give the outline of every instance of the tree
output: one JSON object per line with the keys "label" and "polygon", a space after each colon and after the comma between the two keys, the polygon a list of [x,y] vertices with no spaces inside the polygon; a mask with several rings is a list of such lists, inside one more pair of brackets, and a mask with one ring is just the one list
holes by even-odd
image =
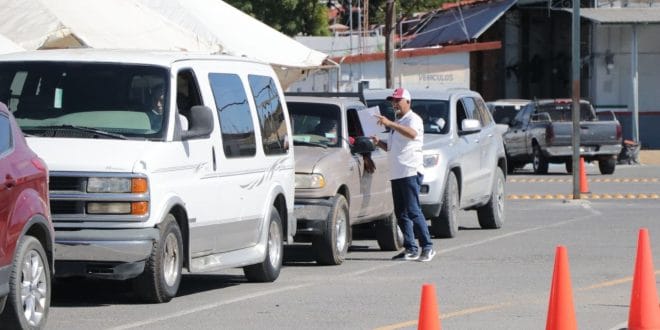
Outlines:
{"label": "tree", "polygon": [[[414,13],[423,12],[427,12],[435,10],[441,7],[444,2],[451,2],[448,0],[395,0],[396,6],[396,13],[397,17],[411,17]],[[385,24],[385,11],[387,0],[369,0],[369,20],[374,24]]]}
{"label": "tree", "polygon": [[287,35],[292,36],[300,34],[318,36],[329,35],[327,9],[325,3],[317,0],[280,0],[276,1],[266,0],[224,0],[229,4],[235,7],[279,31]]}

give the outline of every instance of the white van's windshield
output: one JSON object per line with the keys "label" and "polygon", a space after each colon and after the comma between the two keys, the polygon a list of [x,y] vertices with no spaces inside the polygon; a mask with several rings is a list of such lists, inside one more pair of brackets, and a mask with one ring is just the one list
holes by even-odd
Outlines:
{"label": "white van's windshield", "polygon": [[168,103],[168,69],[163,67],[109,63],[51,62],[2,62],[0,66],[0,101],[6,104],[13,113],[25,134],[49,137],[103,138],[116,139],[162,139],[167,116]]}

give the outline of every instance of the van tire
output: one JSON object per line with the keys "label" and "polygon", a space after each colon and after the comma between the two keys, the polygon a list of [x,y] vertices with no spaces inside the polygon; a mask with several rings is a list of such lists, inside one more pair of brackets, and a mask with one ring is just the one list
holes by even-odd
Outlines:
{"label": "van tire", "polygon": [[273,282],[278,278],[282,266],[283,258],[283,235],[281,218],[278,211],[275,207],[271,207],[269,221],[268,232],[268,236],[266,244],[266,254],[263,262],[244,267],[243,268],[244,274],[249,282]]}
{"label": "van tire", "polygon": [[458,231],[458,225],[459,195],[457,179],[454,173],[450,171],[448,176],[443,195],[441,210],[439,216],[431,218],[431,232],[435,237],[444,238],[452,238],[456,236]]}
{"label": "van tire", "polygon": [[[0,325],[7,325],[9,329],[43,329],[46,323],[50,305],[52,288],[51,285],[51,273],[50,266],[44,249],[40,242],[35,238],[31,236],[24,236],[18,244],[16,250],[9,276],[9,293],[6,299],[6,303],[4,311],[0,315]],[[35,317],[28,320],[25,315],[26,307],[22,296],[27,295],[25,299],[35,299],[34,304],[27,304],[31,306],[32,312],[40,312],[40,316],[32,313]],[[25,281],[36,282],[40,289],[29,293],[23,292],[22,283]],[[37,278],[33,279],[27,279],[23,277],[26,265],[31,268],[27,273],[32,273],[32,271],[40,271]],[[40,293],[44,290],[44,294]]]}
{"label": "van tire", "polygon": [[491,195],[488,201],[488,203],[478,208],[477,209],[478,221],[482,229],[496,229],[501,228],[504,218],[504,200],[505,196],[504,189],[504,176],[502,171],[498,166],[495,171],[494,178],[491,190]]}
{"label": "van tire", "polygon": [[182,234],[173,214],[168,214],[163,222],[159,225],[160,231],[160,237],[159,241],[154,243],[151,254],[146,261],[145,268],[142,274],[133,280],[133,284],[134,290],[143,301],[150,303],[162,303],[170,301],[177,293],[182,277],[183,252],[182,239]]}
{"label": "van tire", "polygon": [[338,265],[344,262],[350,243],[349,209],[346,199],[343,195],[339,194],[332,198],[333,205],[324,224],[324,229],[320,237],[315,237],[312,242],[312,248],[314,252],[316,263],[323,265]]}
{"label": "van tire", "polygon": [[379,246],[382,251],[399,251],[403,246],[403,234],[398,225],[397,220],[393,213],[387,217],[376,222],[376,235],[377,241]]}

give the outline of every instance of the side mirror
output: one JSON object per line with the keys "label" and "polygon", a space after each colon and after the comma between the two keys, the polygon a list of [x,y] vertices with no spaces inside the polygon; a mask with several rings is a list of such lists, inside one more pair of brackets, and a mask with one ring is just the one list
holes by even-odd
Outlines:
{"label": "side mirror", "polygon": [[212,111],[209,107],[205,106],[194,106],[190,109],[189,122],[189,130],[181,132],[181,139],[184,140],[204,138],[208,138],[213,129],[213,118]]}
{"label": "side mirror", "polygon": [[464,119],[461,123],[461,130],[458,135],[463,135],[475,133],[480,131],[481,129],[481,125],[479,121],[475,119]]}
{"label": "side mirror", "polygon": [[357,154],[363,154],[367,153],[372,152],[375,150],[375,146],[372,141],[371,138],[363,136],[359,136],[361,137],[356,137],[354,142],[352,146],[351,147],[351,152]]}

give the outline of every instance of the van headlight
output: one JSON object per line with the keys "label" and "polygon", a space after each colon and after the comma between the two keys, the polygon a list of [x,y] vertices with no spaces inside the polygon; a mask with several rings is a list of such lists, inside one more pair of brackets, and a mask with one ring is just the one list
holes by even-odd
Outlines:
{"label": "van headlight", "polygon": [[301,189],[310,188],[321,188],[325,187],[326,182],[322,174],[295,174],[295,188],[303,188]]}
{"label": "van headlight", "polygon": [[147,180],[144,178],[131,178],[109,177],[89,177],[87,184],[87,192],[92,193],[145,193],[148,191]]}
{"label": "van headlight", "polygon": [[426,167],[433,167],[439,164],[440,159],[440,155],[438,154],[428,154],[423,156],[423,166]]}

